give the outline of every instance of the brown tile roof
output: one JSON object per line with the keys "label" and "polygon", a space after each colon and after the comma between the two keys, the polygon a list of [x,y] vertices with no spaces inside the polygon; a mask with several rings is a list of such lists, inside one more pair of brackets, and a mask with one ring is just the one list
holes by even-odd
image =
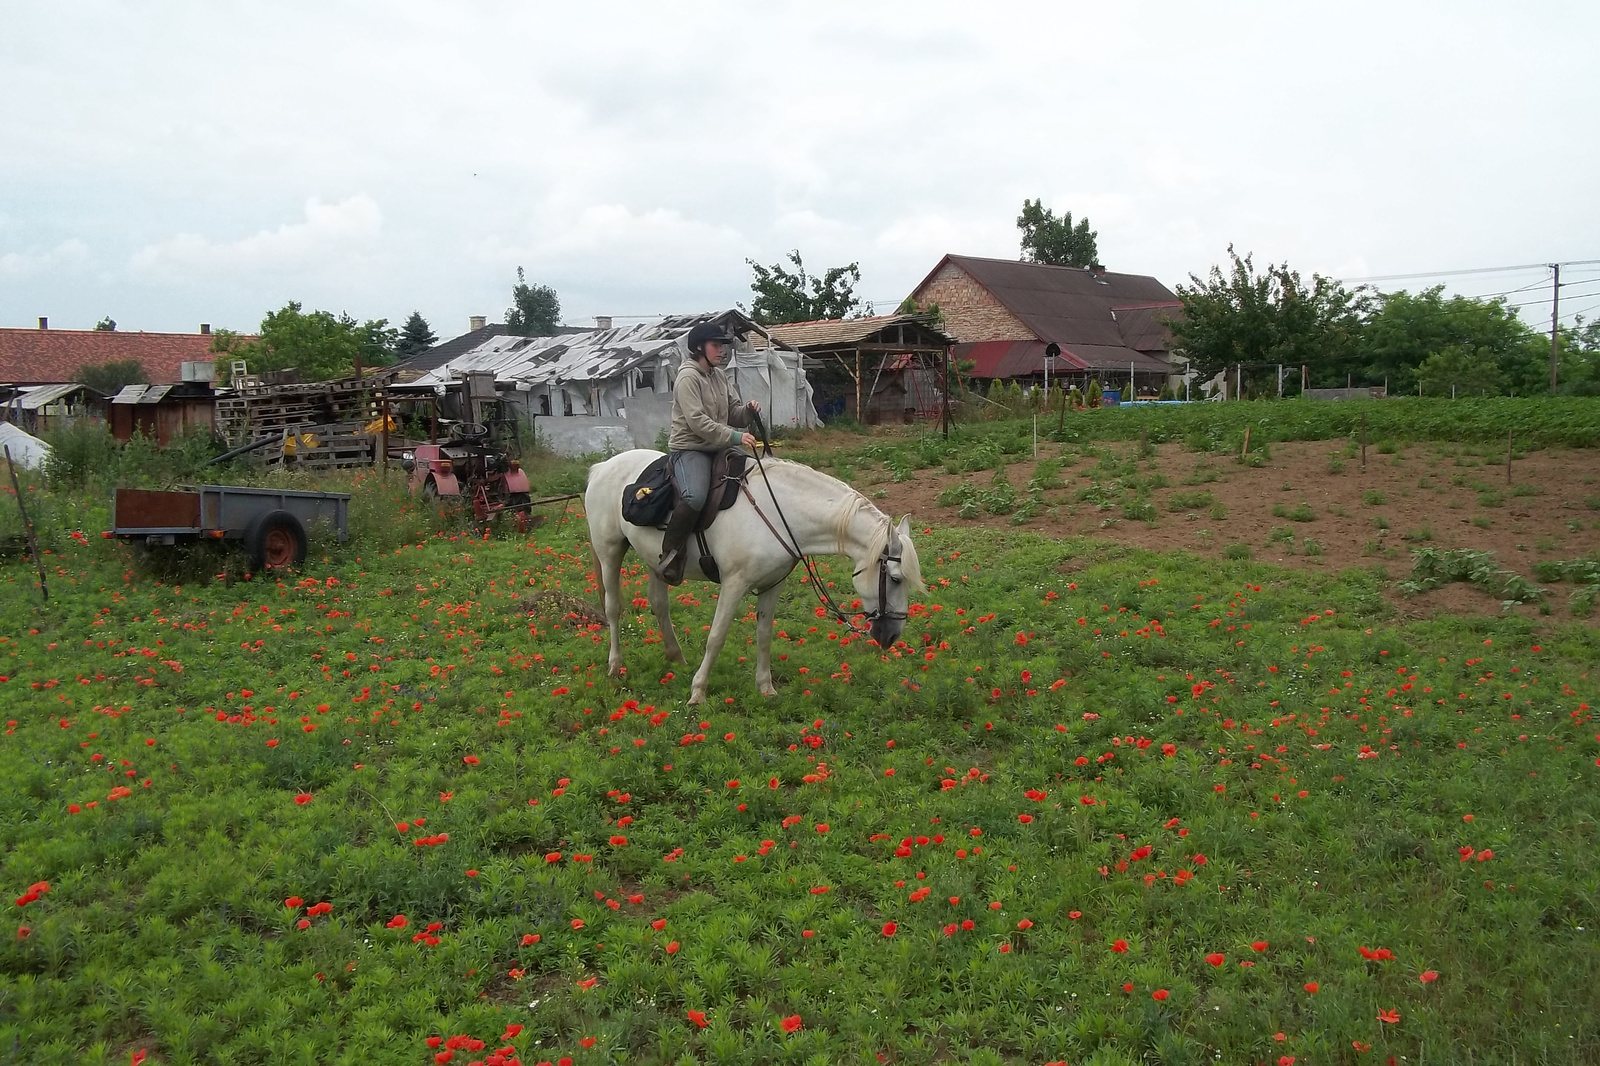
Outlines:
{"label": "brown tile roof", "polygon": [[[1176,312],[1180,305],[1176,295],[1154,277],[1016,261],[948,254],[918,287],[919,291],[948,261],[959,267],[1026,326],[1038,341],[1054,341],[1092,367],[1126,365],[1131,361],[1145,368],[1146,353],[1165,353],[1171,341],[1161,317]],[[1022,352],[1010,354],[1007,365],[1015,365]]]}
{"label": "brown tile roof", "polygon": [[40,384],[72,381],[81,367],[115,361],[138,360],[154,384],[181,382],[181,363],[188,361],[211,361],[215,355],[209,350],[214,336],[196,333],[190,334],[45,329],[0,328],[0,382],[11,384]]}

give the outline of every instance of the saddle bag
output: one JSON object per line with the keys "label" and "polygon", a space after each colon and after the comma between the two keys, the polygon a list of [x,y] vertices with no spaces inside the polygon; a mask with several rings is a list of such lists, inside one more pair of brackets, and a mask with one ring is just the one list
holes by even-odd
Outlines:
{"label": "saddle bag", "polygon": [[637,480],[624,489],[622,503],[622,515],[625,521],[637,526],[656,527],[665,524],[671,513],[675,497],[675,490],[672,484],[666,455],[644,468]]}

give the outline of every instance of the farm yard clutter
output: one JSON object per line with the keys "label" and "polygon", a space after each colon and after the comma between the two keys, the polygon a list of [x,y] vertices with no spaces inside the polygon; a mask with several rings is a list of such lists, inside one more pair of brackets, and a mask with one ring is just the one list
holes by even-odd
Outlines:
{"label": "farm yard clutter", "polygon": [[[1108,546],[1094,556],[1028,531],[915,521],[928,596],[913,599],[902,643],[886,653],[844,639],[797,583],[780,599],[773,652],[777,697],[761,700],[735,652],[754,636],[752,611],[741,611],[708,707],[685,709],[689,680],[666,662],[637,566],[622,589],[633,662],[624,681],[606,681],[603,629],[528,596],[593,587],[581,514],[557,516],[530,542],[427,533],[426,517],[391,483],[384,513],[371,476],[355,488],[352,511],[388,514],[281,580],[171,584],[137,572],[115,542],[57,537],[50,615],[16,594],[0,601],[0,771],[8,776],[4,878],[12,923],[0,940],[19,1043],[75,1057],[99,1044],[148,1049],[150,1062],[226,1054],[324,1063],[353,1048],[463,1064],[509,1047],[521,1062],[708,1055],[714,1040],[738,1061],[871,1055],[903,1061],[964,1041],[1018,1062],[1112,1060],[1123,1032],[1198,1059],[1336,1061],[1354,1044],[1417,1061],[1427,1049],[1497,1048],[1554,1062],[1592,1062],[1597,1045],[1593,931],[1578,890],[1595,876],[1596,636],[1561,619],[1449,617],[1417,624],[1390,615],[1371,569],[1327,573]],[[677,589],[677,635],[692,646],[715,610],[713,587]],[[96,496],[54,498],[66,528],[96,528]],[[109,973],[163,984],[161,1002],[117,996]],[[843,587],[849,567],[825,559],[822,580]],[[100,921],[113,902],[138,923]],[[26,588],[19,563],[0,575]]]}

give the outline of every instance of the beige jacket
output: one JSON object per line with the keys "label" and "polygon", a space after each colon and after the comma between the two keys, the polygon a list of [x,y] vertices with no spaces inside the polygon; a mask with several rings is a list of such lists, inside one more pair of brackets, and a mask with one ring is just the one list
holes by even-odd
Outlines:
{"label": "beige jacket", "polygon": [[751,412],[741,401],[725,373],[719,368],[705,369],[691,357],[681,363],[675,384],[669,440],[670,451],[694,450],[705,451],[740,445],[744,427],[751,423]]}

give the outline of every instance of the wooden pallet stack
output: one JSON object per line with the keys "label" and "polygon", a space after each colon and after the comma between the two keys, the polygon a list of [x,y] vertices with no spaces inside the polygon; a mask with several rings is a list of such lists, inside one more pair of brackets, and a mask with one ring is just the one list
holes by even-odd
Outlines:
{"label": "wooden pallet stack", "polygon": [[279,439],[248,453],[255,462],[318,469],[373,465],[377,450],[377,437],[367,429],[382,417],[384,395],[382,378],[366,378],[335,382],[247,386],[218,397],[215,410],[215,426],[231,447],[267,438]]}

